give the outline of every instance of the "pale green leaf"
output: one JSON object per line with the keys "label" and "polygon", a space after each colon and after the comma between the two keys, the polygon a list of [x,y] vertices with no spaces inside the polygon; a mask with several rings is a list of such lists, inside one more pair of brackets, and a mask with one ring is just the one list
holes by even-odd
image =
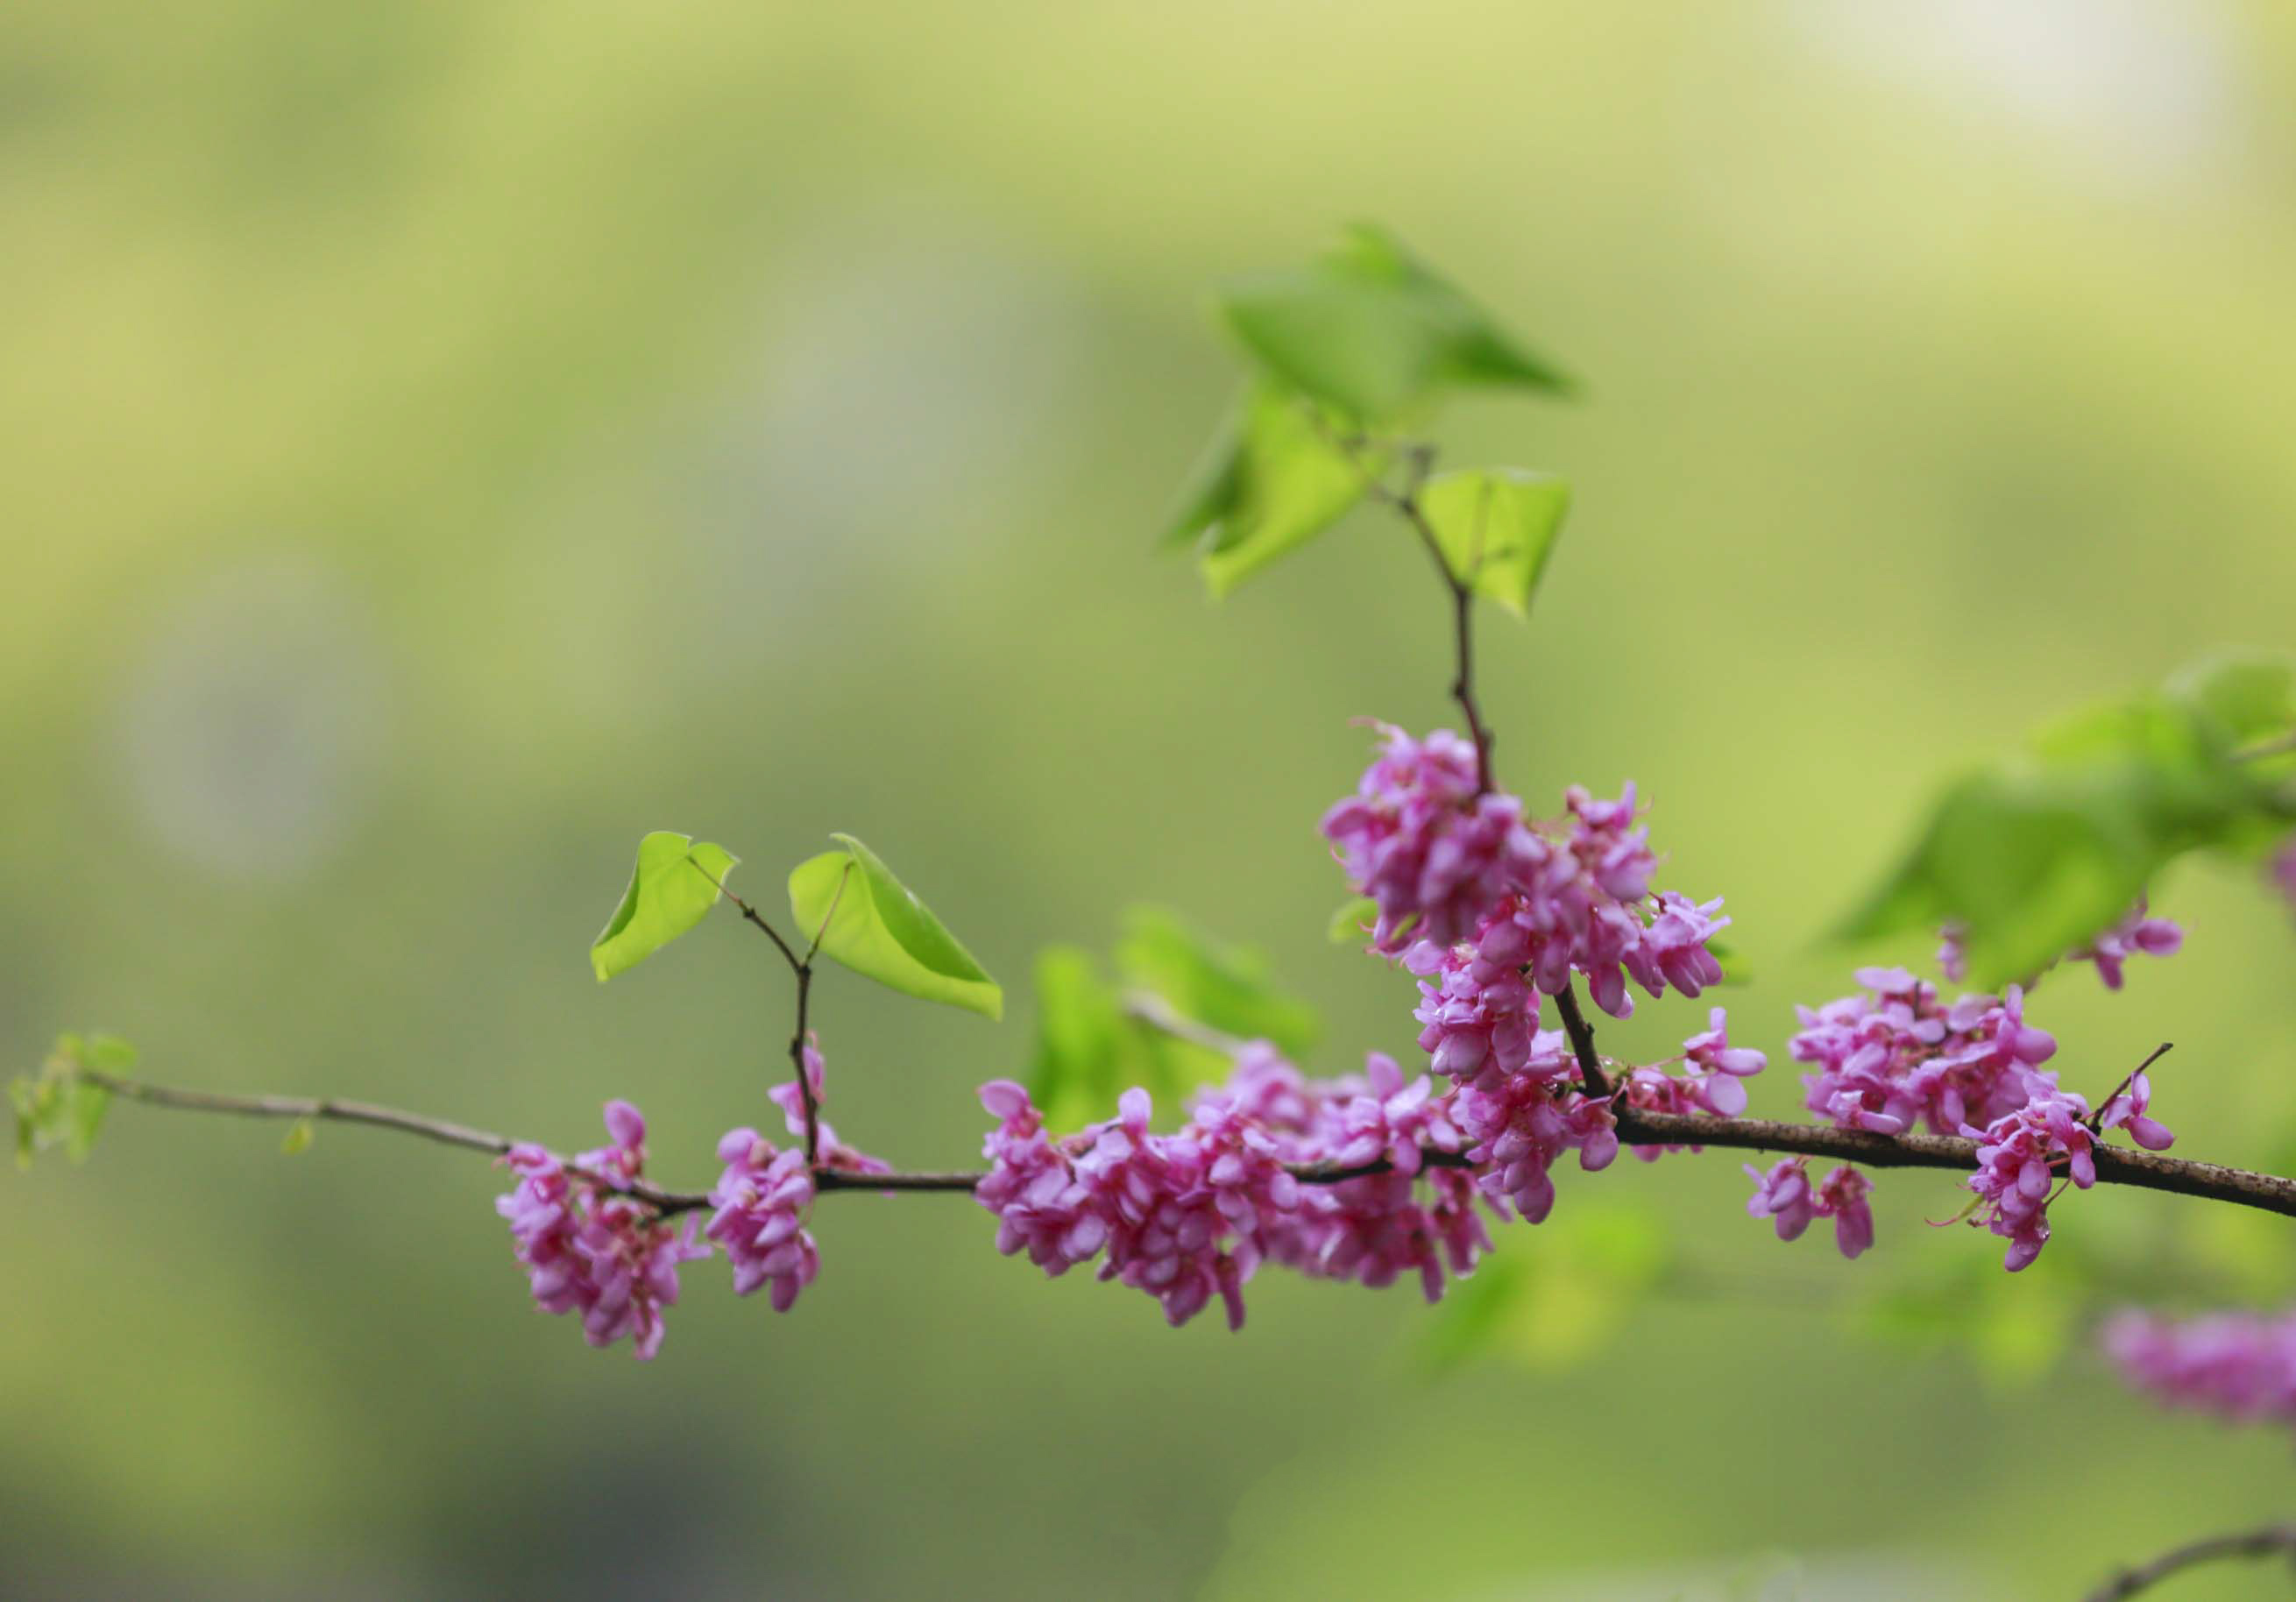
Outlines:
{"label": "pale green leaf", "polygon": [[1166,545],[1194,545],[1208,585],[1215,597],[1226,596],[1250,576],[1325,531],[1358,503],[1385,463],[1385,456],[1368,448],[1357,458],[1341,446],[1339,422],[1320,413],[1314,403],[1268,382],[1253,387],[1226,423],[1164,537]]}
{"label": "pale green leaf", "polygon": [[1377,917],[1378,903],[1369,897],[1357,897],[1347,901],[1334,910],[1327,924],[1327,936],[1333,944],[1368,942]]}
{"label": "pale green leaf", "polygon": [[1265,1039],[1294,1057],[1307,1051],[1320,1031],[1315,1009],[1274,985],[1264,954],[1217,941],[1173,912],[1145,906],[1129,910],[1116,956],[1117,968],[1125,985],[1155,993],[1183,1016],[1242,1039]]}
{"label": "pale green leaf", "polygon": [[1962,778],[1939,795],[1910,852],[1845,926],[1848,937],[1862,938],[1956,924],[1964,927],[1972,982],[1987,989],[2031,976],[2122,916],[2167,864],[2193,850],[2251,854],[2287,830],[2287,805],[2269,789],[2270,766],[2240,760],[2243,736],[2267,724],[2287,692],[2272,670],[2251,665],[2180,676],[2169,690],[2100,706],[2038,731],[2022,752]]}
{"label": "pale green leaf", "polygon": [[653,832],[643,838],[631,880],[614,914],[592,946],[593,968],[601,982],[632,967],[697,925],[721,897],[721,888],[738,860],[721,847],[672,832]]}
{"label": "pale green leaf", "polygon": [[1567,513],[1570,494],[1567,482],[1554,475],[1513,469],[1490,469],[1442,474],[1430,481],[1421,491],[1419,502],[1453,575],[1463,584],[1525,617]]}
{"label": "pale green leaf", "polygon": [[1255,275],[1228,284],[1219,297],[1226,321],[1255,359],[1284,384],[1365,423],[1382,423],[1401,417],[1446,387],[1501,386],[1565,394],[1570,382],[1555,366],[1516,342],[1462,292],[1414,259],[1393,235],[1374,226],[1358,225],[1347,231],[1336,247],[1304,267]]}
{"label": "pale green leaf", "polygon": [[849,834],[832,834],[842,848],[800,863],[788,879],[791,910],[802,939],[810,942],[819,931],[821,951],[849,968],[902,993],[971,1010],[993,1019],[1002,1018],[1002,989],[912,891],[862,842]]}
{"label": "pale green leaf", "polygon": [[283,1155],[297,1155],[308,1149],[316,1137],[314,1121],[307,1117],[292,1121],[282,1142],[281,1151]]}

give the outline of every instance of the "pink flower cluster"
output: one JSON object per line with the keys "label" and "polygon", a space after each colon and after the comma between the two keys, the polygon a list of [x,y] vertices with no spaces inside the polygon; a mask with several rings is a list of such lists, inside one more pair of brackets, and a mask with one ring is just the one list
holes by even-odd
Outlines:
{"label": "pink flower cluster", "polygon": [[2296,835],[2292,835],[2277,849],[2271,860],[2268,872],[2271,880],[2281,894],[2292,905],[2296,907]]}
{"label": "pink flower cluster", "polygon": [[1974,1220],[2012,1243],[2003,1263],[2011,1273],[2021,1270],[2036,1260],[2051,1235],[2046,1212],[2052,1188],[2062,1176],[2085,1190],[2095,1184],[2094,1135],[2085,1121],[2090,1113],[2085,1097],[2056,1089],[2054,1075],[2043,1075],[2027,1105],[1996,1120],[1981,1130],[1965,1126],[1962,1133],[1978,1140],[1979,1168],[1968,1182],[1980,1199]]}
{"label": "pink flower cluster", "polygon": [[1120,1097],[1119,1116],[1054,1146],[1023,1087],[998,1080],[981,1088],[982,1105],[1000,1121],[983,1148],[992,1168],[975,1189],[976,1198],[999,1217],[998,1249],[1008,1255],[1023,1250],[1054,1277],[1106,1251],[1099,1273],[1155,1295],[1170,1324],[1182,1325],[1218,1296],[1233,1329],[1243,1323],[1242,1289],[1260,1262],[1262,1221],[1296,1206],[1300,1188],[1264,1127],[1234,1104],[1201,1105],[1193,1121],[1169,1136],[1151,1131],[1152,1103],[1146,1091],[1135,1088]]}
{"label": "pink flower cluster", "polygon": [[[2120,1128],[2147,1150],[2167,1149],[2174,1135],[2149,1115],[2151,1081],[2141,1070],[2093,1116],[2084,1097],[2060,1089],[2056,1074],[2040,1068],[2057,1050],[2053,1036],[2026,1023],[2023,991],[2012,986],[2004,997],[1964,996],[1948,1006],[1933,987],[1902,969],[1866,968],[1857,973],[1865,994],[1798,1011],[1802,1027],[1790,1043],[1792,1056],[1818,1069],[1804,1077],[1807,1106],[1841,1126],[1895,1136],[1919,1126],[1977,1140],[1980,1166],[1968,1183],[1977,1195],[1972,1220],[2010,1241],[2004,1266],[2014,1272],[2032,1263],[2049,1237],[2047,1204],[2059,1178],[2085,1189],[2095,1183],[2094,1146],[2102,1131]],[[2136,932],[2146,925],[2141,908],[2089,953],[2117,988],[2119,955],[2162,946],[2163,936]]]}
{"label": "pink flower cluster", "polygon": [[1594,1001],[1615,1017],[1631,1014],[1628,976],[1656,997],[1670,987],[1692,997],[1723,976],[1708,942],[1729,920],[1715,916],[1721,904],[1649,891],[1657,859],[1636,817],[1634,786],[1614,801],[1599,801],[1575,785],[1567,793],[1564,817],[1527,826],[1518,798],[1476,791],[1473,746],[1446,730],[1420,742],[1390,726],[1381,726],[1385,748],[1364,776],[1357,794],[1332,806],[1321,825],[1352,883],[1378,906],[1374,945],[1427,977],[1422,1019],[1441,1041],[1457,1033],[1456,1059],[1480,1048],[1505,1065],[1524,1049],[1538,1010],[1524,975],[1542,992],[1559,993],[1574,970],[1586,975]]}
{"label": "pink flower cluster", "polygon": [[1805,1157],[1781,1160],[1766,1171],[1749,1164],[1742,1166],[1757,1187],[1746,1207],[1751,1217],[1771,1220],[1781,1241],[1797,1240],[1815,1219],[1830,1218],[1834,1220],[1836,1245],[1845,1257],[1854,1260],[1874,1243],[1874,1228],[1868,1200],[1872,1186],[1861,1171],[1847,1165],[1835,1168],[1814,1188],[1809,1182]]}
{"label": "pink flower cluster", "polygon": [[[1464,1152],[1472,1137],[1455,1119],[1457,1099],[1424,1075],[1407,1082],[1393,1060],[1374,1054],[1362,1078],[1312,1081],[1262,1042],[1245,1048],[1227,1085],[1199,1096],[1189,1121],[1169,1135],[1151,1130],[1152,1103],[1143,1089],[1126,1091],[1117,1118],[1055,1142],[1022,1086],[999,1080],[981,1088],[982,1105],[999,1121],[983,1148],[992,1165],[974,1194],[999,1219],[998,1250],[1025,1253],[1050,1276],[1104,1254],[1098,1274],[1155,1294],[1170,1323],[1184,1324],[1218,1296],[1233,1328],[1243,1321],[1242,1287],[1264,1259],[1318,1277],[1382,1286],[1414,1275],[1431,1299],[1441,1295],[1446,1273],[1466,1274],[1490,1243],[1474,1207],[1476,1181],[1464,1168],[1429,1161]],[[1379,1171],[1332,1181],[1321,1176],[1365,1167]],[[1296,1171],[1316,1171],[1318,1183],[1302,1183]]]}
{"label": "pink flower cluster", "polygon": [[1866,994],[1797,1011],[1802,1027],[1789,1044],[1793,1059],[1816,1065],[1818,1072],[1804,1076],[1806,1107],[1841,1126],[1894,1135],[1923,1123],[1937,1133],[1956,1133],[1967,1122],[1987,1123],[2017,1110],[2030,1098],[2033,1071],[2056,1051],[2054,1037],[2024,1023],[2023,994],[2013,986],[2003,998],[1971,995],[1946,1006],[1933,987],[1904,970],[1868,967],[1856,974]]}
{"label": "pink flower cluster", "polygon": [[819,1272],[819,1257],[814,1240],[802,1225],[816,1192],[800,1146],[779,1151],[754,1129],[742,1128],[729,1131],[718,1144],[718,1155],[725,1167],[709,1198],[715,1210],[704,1233],[723,1245],[733,1266],[734,1289],[744,1297],[768,1285],[774,1310],[787,1311]]}
{"label": "pink flower cluster", "polygon": [[1541,865],[1538,842],[1524,828],[1520,801],[1480,790],[1478,758],[1472,743],[1448,730],[1438,730],[1421,742],[1396,727],[1378,725],[1384,749],[1362,776],[1357,794],[1332,805],[1321,822],[1322,833],[1332,842],[1349,879],[1379,907],[1374,939],[1378,949],[1396,953],[1413,937],[1447,945],[1468,935],[1479,919],[1512,885],[1535,874]]}
{"label": "pink flower cluster", "polygon": [[1346,1170],[1386,1161],[1393,1171],[1300,1187],[1296,1206],[1262,1221],[1268,1258],[1310,1276],[1382,1286],[1415,1275],[1428,1301],[1439,1300],[1446,1288],[1446,1272],[1464,1277],[1491,1244],[1477,1210],[1475,1179],[1461,1168],[1429,1165],[1427,1154],[1456,1154],[1468,1138],[1452,1121],[1452,1097],[1435,1096],[1432,1081],[1424,1074],[1407,1082],[1392,1058],[1372,1053],[1363,1077],[1310,1081],[1267,1045],[1247,1046],[1227,1086],[1212,1097],[1263,1121],[1285,1162]]}
{"label": "pink flower cluster", "polygon": [[644,1173],[645,1122],[636,1107],[617,1099],[604,1107],[611,1146],[578,1155],[570,1166],[537,1145],[514,1146],[501,1161],[518,1179],[512,1192],[496,1199],[496,1210],[508,1222],[536,1303],[545,1313],[580,1312],[586,1339],[602,1348],[630,1335],[636,1358],[648,1360],[659,1351],[664,1334],[662,1310],[678,1300],[680,1264],[709,1255],[709,1248],[694,1242],[691,1223],[674,1228],[652,1206],[608,1187],[636,1181]]}
{"label": "pink flower cluster", "polygon": [[2169,1404],[2216,1413],[2241,1423],[2273,1419],[2296,1425],[2296,1311],[2270,1315],[2229,1312],[2179,1320],[2133,1310],[2113,1316],[2100,1333],[2103,1349],[2128,1383]]}

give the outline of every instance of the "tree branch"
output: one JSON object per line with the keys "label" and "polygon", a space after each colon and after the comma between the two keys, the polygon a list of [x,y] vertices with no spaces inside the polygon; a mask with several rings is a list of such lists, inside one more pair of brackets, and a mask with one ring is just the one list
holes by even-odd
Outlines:
{"label": "tree branch", "polygon": [[2213,1537],[2175,1549],[2139,1566],[2126,1569],[2089,1594],[2087,1602],[2123,1602],[2185,1568],[2224,1558],[2257,1558],[2282,1556],[2296,1557],[2296,1523],[2270,1524],[2256,1530]]}
{"label": "tree branch", "polygon": [[1573,983],[1568,982],[1554,998],[1577,1062],[1587,1094],[1596,1098],[1611,1096],[1613,1089],[1603,1070],[1595,1042],[1593,1031],[1578,1006]]}
{"label": "tree branch", "polygon": [[[1976,1141],[1915,1132],[1895,1136],[1821,1125],[1657,1113],[1615,1105],[1616,1130],[1622,1144],[1709,1146],[1803,1154],[1881,1168],[1928,1168],[1966,1172],[1976,1169]],[[517,1144],[504,1136],[373,1104],[330,1098],[233,1095],[160,1087],[82,1067],[78,1076],[123,1098],[164,1108],[255,1117],[342,1121],[390,1130],[500,1156]],[[2099,1144],[2093,1152],[2099,1182],[2194,1196],[2296,1217],[2296,1179]],[[983,1171],[861,1173],[816,1166],[816,1191],[970,1192],[984,1176]],[[710,1206],[706,1193],[670,1191],[645,1181],[624,1184],[575,1169],[587,1183],[648,1203],[669,1216]],[[1394,1171],[1382,1161],[1355,1165],[1287,1164],[1288,1171],[1304,1183],[1330,1184]],[[1423,1168],[1474,1167],[1464,1154],[1431,1148],[1422,1153]]]}

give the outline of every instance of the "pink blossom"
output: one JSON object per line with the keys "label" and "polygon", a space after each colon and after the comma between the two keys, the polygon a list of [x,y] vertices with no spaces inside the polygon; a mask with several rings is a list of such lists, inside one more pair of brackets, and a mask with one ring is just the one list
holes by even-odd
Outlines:
{"label": "pink blossom", "polygon": [[1854,1260],[1874,1243],[1874,1226],[1867,1199],[1872,1188],[1871,1182],[1857,1170],[1844,1164],[1831,1171],[1818,1187],[1816,1206],[1819,1215],[1833,1217],[1837,1245],[1844,1257]]}
{"label": "pink blossom", "polygon": [[530,1143],[513,1146],[502,1161],[518,1178],[512,1192],[497,1199],[496,1211],[510,1223],[519,1261],[528,1270],[531,1292],[539,1309],[554,1314],[580,1312],[586,1340],[601,1348],[632,1336],[635,1356],[648,1360],[659,1351],[664,1334],[662,1310],[678,1300],[680,1263],[709,1255],[709,1248],[694,1242],[691,1222],[674,1228],[652,1205],[608,1187],[636,1181],[644,1173],[645,1122],[635,1105],[619,1099],[607,1104],[603,1119],[612,1144],[578,1155],[570,1165]]}
{"label": "pink blossom", "polygon": [[1630,1015],[1629,976],[1655,997],[1670,987],[1692,997],[1723,976],[1708,942],[1729,920],[1717,916],[1721,903],[1649,891],[1656,864],[1630,783],[1617,800],[1598,800],[1578,785],[1569,789],[1562,817],[1527,826],[1517,797],[1477,792],[1472,745],[1445,730],[1417,742],[1400,730],[1380,725],[1384,746],[1351,797],[1330,809],[1321,826],[1352,882],[1379,907],[1374,945],[1423,975],[1424,1048],[1447,1051],[1439,1072],[1472,1079],[1487,1059],[1513,1073],[1536,1025],[1537,1000],[1519,982],[1527,976],[1539,992],[1558,993],[1578,972],[1596,1006],[1616,1017]]}
{"label": "pink blossom", "polygon": [[1454,1118],[1473,1144],[1468,1154],[1482,1170],[1477,1180],[1487,1196],[1513,1207],[1527,1222],[1540,1223],[1550,1214],[1556,1195],[1548,1171],[1565,1150],[1578,1149],[1582,1168],[1593,1172],[1609,1165],[1620,1148],[1608,1099],[1595,1100],[1539,1075],[1521,1074],[1505,1077],[1496,1087],[1471,1086],[1456,1093]]}
{"label": "pink blossom", "polygon": [[778,1150],[754,1129],[742,1128],[728,1131],[718,1144],[718,1155],[725,1167],[709,1198],[716,1210],[704,1233],[723,1245],[733,1265],[735,1294],[745,1296],[770,1285],[770,1302],[775,1311],[787,1311],[818,1273],[819,1261],[815,1241],[802,1225],[816,1192],[801,1148]]}
{"label": "pink blossom", "polygon": [[1393,726],[1379,725],[1383,751],[1363,776],[1357,794],[1330,808],[1320,825],[1353,884],[1379,907],[1373,939],[1377,949],[1393,954],[1415,937],[1446,946],[1465,937],[1510,886],[1538,872],[1547,849],[1523,826],[1521,802],[1512,796],[1478,791],[1478,762],[1472,743],[1445,729],[1419,741]]}
{"label": "pink blossom", "polygon": [[2277,850],[2271,859],[2267,875],[2282,895],[2292,905],[2296,905],[2296,835],[2292,835]]}
{"label": "pink blossom", "polygon": [[2152,1095],[2148,1074],[2141,1070],[2132,1075],[2126,1089],[2109,1098],[2098,1113],[2097,1125],[2101,1130],[2124,1127],[2136,1145],[2151,1151],[2168,1150],[2176,1138],[2165,1126],[2146,1115]]}
{"label": "pink blossom", "polygon": [[1978,1140],[1978,1169],[1966,1184],[1981,1200],[1973,1220],[2012,1242],[2004,1266],[2013,1273],[2036,1260],[2051,1235],[2046,1211],[2060,1162],[2071,1183],[2085,1189],[2095,1184],[2094,1138],[2085,1123],[2089,1107],[2079,1094],[2056,1090],[2053,1076],[2043,1075],[2046,1082],[2023,1108],[1997,1119],[1982,1130],[1965,1127],[1962,1133]]}
{"label": "pink blossom", "polygon": [[[892,1171],[891,1164],[844,1144],[819,1111],[825,1103],[824,1062],[816,1038],[809,1036],[800,1057],[816,1108],[817,1165],[822,1168],[859,1174],[876,1174]],[[767,1090],[768,1097],[783,1113],[786,1133],[801,1141],[805,1134],[804,1101],[795,1081],[781,1081]]]}
{"label": "pink blossom", "polygon": [[2117,1314],[2102,1328],[2101,1345],[2128,1383],[2172,1406],[2212,1412],[2242,1423],[2267,1419],[2296,1424],[2296,1311],[2268,1315],[2231,1311],[2180,1320],[2132,1310]]}
{"label": "pink blossom", "polygon": [[998,1217],[997,1251],[1007,1255],[1025,1251],[1032,1262],[1054,1277],[1098,1254],[1107,1240],[1107,1225],[1064,1157],[1044,1134],[1042,1118],[1022,1087],[1011,1080],[994,1080],[980,1089],[982,1105],[1000,1121],[983,1146],[991,1169],[975,1187],[975,1199]]}
{"label": "pink blossom", "polygon": [[2028,1101],[2031,1074],[2056,1050],[2054,1037],[2024,1023],[2023,994],[2013,986],[2005,998],[1964,997],[1948,1008],[1939,1002],[1936,990],[1903,969],[1864,968],[1856,976],[1868,993],[1798,1011],[1802,1028],[1790,1041],[1791,1056],[1820,1070],[1804,1077],[1806,1106],[1841,1126],[1894,1135],[1923,1123],[1935,1133],[1953,1133],[1964,1123],[1998,1119]]}
{"label": "pink blossom", "polygon": [[1750,1216],[1771,1219],[1779,1239],[1789,1242],[1800,1236],[1816,1219],[1830,1218],[1834,1221],[1836,1245],[1844,1256],[1853,1260],[1872,1245],[1875,1234],[1868,1201],[1872,1185],[1861,1171],[1846,1165],[1835,1168],[1814,1188],[1808,1179],[1806,1157],[1782,1159],[1766,1171],[1749,1164],[1742,1166],[1757,1187],[1746,1204]]}
{"label": "pink blossom", "polygon": [[2173,921],[2149,916],[2145,898],[2140,897],[2132,909],[2118,923],[2096,935],[2089,943],[2070,953],[2070,959],[2093,961],[2103,982],[2109,990],[2119,990],[2124,983],[2123,965],[2129,956],[2139,954],[2165,957],[2177,952],[2183,943],[2184,931]]}
{"label": "pink blossom", "polygon": [[1742,1165],[1757,1187],[1746,1205],[1750,1216],[1771,1219],[1779,1240],[1792,1241],[1804,1233],[1816,1214],[1816,1198],[1808,1179],[1806,1159],[1797,1157],[1781,1160],[1766,1171],[1749,1164]]}

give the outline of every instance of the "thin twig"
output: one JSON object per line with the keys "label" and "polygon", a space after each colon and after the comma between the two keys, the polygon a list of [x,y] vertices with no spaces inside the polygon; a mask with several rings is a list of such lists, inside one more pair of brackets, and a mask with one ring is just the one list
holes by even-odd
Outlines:
{"label": "thin twig", "polygon": [[690,856],[685,859],[717,889],[720,894],[738,909],[742,916],[769,937],[793,971],[802,966],[803,963],[790,944],[769,922],[763,917],[751,904],[732,891],[722,880],[710,874]]}
{"label": "thin twig", "polygon": [[1312,403],[1305,406],[1311,426],[1357,468],[1363,480],[1366,495],[1400,514],[1428,553],[1453,603],[1456,669],[1450,692],[1460,708],[1477,755],[1477,796],[1496,788],[1490,754],[1495,738],[1481,715],[1475,688],[1472,646],[1472,587],[1455,573],[1420,499],[1420,491],[1433,471],[1438,448],[1422,440],[1397,444],[1406,462],[1407,478],[1400,490],[1390,485],[1362,457],[1363,440],[1338,436]]}
{"label": "thin twig", "polygon": [[[343,1099],[220,1093],[156,1086],[89,1067],[70,1070],[76,1076],[126,1100],[170,1109],[264,1118],[340,1121],[395,1130],[443,1144],[501,1156],[521,1143],[502,1135],[374,1104]],[[603,1190],[644,1201],[668,1217],[710,1205],[706,1195],[669,1191],[644,1180],[622,1181],[568,1163],[568,1171]]]}
{"label": "thin twig", "polygon": [[1144,989],[1126,992],[1122,1001],[1128,1015],[1168,1036],[1232,1057],[1239,1054],[1249,1042],[1182,1015],[1161,996]]}
{"label": "thin twig", "polygon": [[2183,1570],[2204,1563],[2227,1558],[2259,1558],[2280,1556],[2296,1557],[2296,1524],[2281,1523],[2251,1531],[2211,1537],[2172,1549],[2138,1566],[2124,1570],[2088,1595],[2087,1602],[2123,1602]]}
{"label": "thin twig", "polygon": [[2101,1132],[2101,1121],[2112,1102],[2129,1089],[2138,1076],[2144,1073],[2173,1047],[2173,1042],[2163,1042],[2151,1053],[2116,1086],[2112,1092],[2098,1104],[2086,1121],[2093,1134]]}

